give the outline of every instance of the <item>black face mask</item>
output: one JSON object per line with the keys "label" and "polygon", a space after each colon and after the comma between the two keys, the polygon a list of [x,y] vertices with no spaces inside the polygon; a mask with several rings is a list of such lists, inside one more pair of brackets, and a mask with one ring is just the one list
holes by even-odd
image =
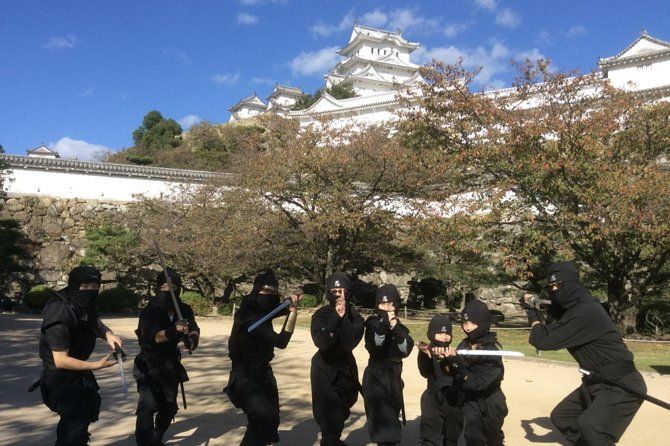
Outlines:
{"label": "black face mask", "polygon": [[166,311],[170,310],[174,310],[174,304],[172,300],[171,293],[168,291],[159,291],[156,296],[156,304],[162,309]]}
{"label": "black face mask", "polygon": [[95,309],[95,305],[99,290],[69,290],[68,295],[72,300],[77,305],[90,311]]}
{"label": "black face mask", "polygon": [[484,325],[480,325],[475,329],[471,331],[466,333],[467,338],[472,342],[476,342],[477,341],[484,336],[489,332],[489,327]]}
{"label": "black face mask", "polygon": [[268,312],[272,310],[277,307],[280,303],[280,298],[278,294],[257,294],[255,297],[255,304],[257,308],[264,312]]}
{"label": "black face mask", "polygon": [[[328,291],[326,296],[330,304],[330,305],[335,306],[336,300],[342,295],[338,294],[335,294],[330,291]],[[349,290],[345,290],[343,295],[344,299],[348,302],[350,299],[350,292]]]}
{"label": "black face mask", "polygon": [[450,344],[450,342],[445,342],[434,340],[433,339],[432,343],[434,346],[439,347],[448,347]]}

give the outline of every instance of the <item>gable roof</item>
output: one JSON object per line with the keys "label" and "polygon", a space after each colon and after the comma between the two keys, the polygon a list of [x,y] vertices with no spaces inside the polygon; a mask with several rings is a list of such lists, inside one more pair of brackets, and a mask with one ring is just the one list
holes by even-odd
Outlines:
{"label": "gable roof", "polygon": [[338,55],[346,56],[358,43],[366,42],[374,42],[376,43],[387,42],[394,46],[408,49],[412,52],[421,45],[416,42],[411,42],[405,39],[401,36],[400,29],[396,33],[363,26],[355,24],[349,43],[339,50],[337,52]]}
{"label": "gable roof", "polygon": [[622,63],[630,62],[645,58],[663,55],[670,54],[670,42],[669,42],[650,36],[644,29],[638,38],[620,52],[614,56],[600,59],[599,64],[601,68],[605,68]]}
{"label": "gable roof", "polygon": [[29,155],[48,156],[52,156],[56,158],[60,158],[60,156],[58,152],[50,149],[45,146],[44,144],[41,145],[37,147],[26,151],[27,154]]}
{"label": "gable roof", "polygon": [[259,109],[265,110],[266,106],[259,97],[255,93],[248,97],[243,99],[236,104],[227,110],[233,112],[234,112],[244,107],[255,109]]}
{"label": "gable roof", "polygon": [[301,96],[305,94],[299,87],[285,86],[275,82],[274,90],[272,94],[265,99],[270,100],[282,95],[291,96]]}

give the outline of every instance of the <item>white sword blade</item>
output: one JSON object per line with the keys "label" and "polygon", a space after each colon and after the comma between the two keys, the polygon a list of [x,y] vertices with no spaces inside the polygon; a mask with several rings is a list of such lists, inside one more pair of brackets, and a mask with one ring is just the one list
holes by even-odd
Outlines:
{"label": "white sword blade", "polygon": [[457,355],[470,356],[490,356],[513,357],[522,357],[526,356],[521,352],[500,350],[499,350],[457,350]]}
{"label": "white sword blade", "polygon": [[292,303],[288,298],[279,305],[274,309],[257,321],[252,324],[248,329],[248,332],[250,332],[279,312],[290,305]]}
{"label": "white sword blade", "polygon": [[129,395],[128,394],[128,386],[127,381],[125,376],[125,372],[123,366],[123,360],[122,355],[118,354],[118,364],[119,364],[122,387],[125,396]]}

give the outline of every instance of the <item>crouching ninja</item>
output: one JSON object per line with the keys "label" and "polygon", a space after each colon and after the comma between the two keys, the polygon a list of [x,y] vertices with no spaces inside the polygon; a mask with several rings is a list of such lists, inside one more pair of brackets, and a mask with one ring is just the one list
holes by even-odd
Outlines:
{"label": "crouching ninja", "polygon": [[297,318],[297,305],[300,297],[296,294],[292,295],[290,308],[276,314],[275,317],[288,315],[279,334],[274,331],[271,318],[248,333],[249,326],[280,305],[277,280],[271,270],[257,275],[251,293],[243,298],[240,308],[235,314],[233,326],[228,345],[232,368],[227,386],[225,390],[234,406],[245,411],[248,422],[247,429],[241,445],[246,446],[259,446],[279,442],[278,429],[280,422],[279,401],[277,384],[270,363],[274,356],[274,348],[285,349],[293,334]]}
{"label": "crouching ninja", "polygon": [[[621,335],[601,304],[584,288],[574,265],[568,261],[549,266],[547,284],[554,314],[559,313],[558,319],[546,325],[542,323],[543,315],[531,307],[527,310],[532,327],[529,342],[539,350],[555,350],[566,348],[582,368],[623,384],[642,393],[646,393],[646,386],[642,377],[635,367],[632,354],[623,342]],[[621,437],[641,405],[642,400],[617,387],[584,376],[581,385],[556,406],[551,415],[552,422],[572,444],[595,446],[614,445]],[[532,295],[525,295],[526,300]]]}
{"label": "crouching ninja", "polygon": [[311,385],[313,414],[322,434],[321,446],[336,446],[345,444],[340,440],[345,420],[349,417],[351,408],[357,400],[360,389],[357,366],[352,351],[362,339],[364,331],[364,320],[350,301],[352,284],[349,278],[343,272],[335,272],[326,281],[326,290],[329,303],[315,312],[311,320],[311,335],[314,343],[318,349],[311,361]]}
{"label": "crouching ninja", "polygon": [[376,293],[376,313],[365,320],[365,347],[371,355],[363,376],[362,392],[371,440],[380,445],[398,445],[401,439],[401,425],[399,417],[402,413],[403,424],[405,421],[403,391],[404,384],[401,377],[402,369],[402,359],[407,357],[413,348],[413,341],[407,328],[401,324],[395,312],[400,306],[400,295],[395,285],[383,285]]}
{"label": "crouching ninja", "polygon": [[430,321],[427,334],[430,344],[419,345],[420,352],[417,357],[418,367],[421,375],[427,378],[427,388],[421,396],[421,410],[420,437],[422,446],[456,446],[463,428],[463,418],[460,407],[463,403],[463,393],[460,388],[461,381],[455,381],[455,371],[446,363],[446,369],[442,367],[441,363],[447,352],[452,338],[452,325],[448,315],[436,315]]}
{"label": "crouching ninja", "polygon": [[[453,369],[464,393],[462,409],[464,420],[464,437],[468,446],[499,446],[504,444],[504,433],[501,429],[508,411],[505,397],[500,386],[504,376],[504,366],[501,358],[493,356],[460,356],[450,348],[448,354],[444,361],[449,370]],[[466,304],[461,314],[462,320],[462,328],[467,337],[458,345],[457,350],[499,350],[501,347],[494,332],[490,332],[492,318],[489,309],[483,301],[473,300]]]}
{"label": "crouching ninja", "polygon": [[167,268],[181,314],[184,320],[179,321],[164,273],[161,271],[156,277],[155,297],[150,298],[148,304],[140,313],[138,325],[136,332],[141,352],[135,359],[133,373],[136,380],[139,397],[136,413],[136,426],[135,435],[138,446],[154,446],[163,445],[162,439],[178,410],[177,401],[179,384],[188,381],[187,373],[180,361],[181,357],[179,342],[182,341],[190,352],[198,347],[200,330],[195,320],[193,311],[189,305],[182,302],[179,296],[181,289],[181,278],[173,269]]}
{"label": "crouching ninja", "polygon": [[97,361],[87,361],[94,349],[97,338],[105,339],[113,350],[123,342],[100,320],[96,307],[96,301],[101,281],[101,274],[96,268],[85,266],[73,268],[69,275],[67,287],[55,293],[44,308],[39,345],[39,354],[43,364],[43,370],[38,381],[31,389],[40,384],[43,402],[50,409],[60,415],[56,436],[56,446],[76,446],[87,445],[89,438],[88,427],[90,423],[98,420],[101,403],[98,384],[92,371],[116,365],[111,353]]}

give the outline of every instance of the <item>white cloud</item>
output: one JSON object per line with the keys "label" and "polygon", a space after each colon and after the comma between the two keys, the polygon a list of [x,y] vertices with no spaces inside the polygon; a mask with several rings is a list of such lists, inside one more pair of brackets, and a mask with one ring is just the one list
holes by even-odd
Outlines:
{"label": "white cloud", "polygon": [[48,42],[44,46],[45,48],[52,49],[72,49],[77,45],[78,41],[77,37],[73,35],[63,36],[51,37]]}
{"label": "white cloud", "polygon": [[388,25],[390,29],[397,28],[403,31],[414,30],[428,31],[433,30],[439,27],[439,22],[435,19],[429,19],[424,16],[416,15],[413,10],[407,8],[405,9],[399,9],[394,11],[389,14],[389,20]]}
{"label": "white cloud", "polygon": [[178,62],[180,66],[185,66],[190,64],[191,60],[187,53],[181,50],[170,48],[163,49],[163,55],[164,55],[174,59]]}
{"label": "white cloud", "polygon": [[518,26],[521,22],[521,16],[509,9],[510,8],[505,8],[498,13],[495,20],[498,25],[510,28],[514,28]]}
{"label": "white cloud", "polygon": [[95,88],[91,86],[77,94],[82,97],[87,97],[91,96],[94,92]]}
{"label": "white cloud", "polygon": [[453,24],[448,24],[444,29],[444,33],[445,37],[450,38],[454,37],[463,32],[467,29],[469,25],[466,23],[451,23]]}
{"label": "white cloud", "polygon": [[180,119],[178,122],[181,127],[186,130],[193,126],[194,125],[199,123],[203,121],[203,119],[197,115],[190,114],[192,115],[187,115]]}
{"label": "white cloud", "polygon": [[266,85],[274,85],[275,81],[274,80],[269,78],[253,77],[250,81],[255,84]]}
{"label": "white cloud", "polygon": [[434,59],[450,64],[455,64],[460,58],[465,67],[469,69],[481,68],[480,72],[473,82],[488,89],[493,88],[503,88],[507,83],[499,78],[507,76],[512,69],[510,59],[522,60],[529,59],[533,61],[546,58],[536,47],[528,50],[512,50],[502,42],[493,39],[487,46],[481,45],[473,49],[459,48],[455,46],[443,47],[437,47],[429,49],[420,48],[415,51],[416,56],[415,63],[426,63]]}
{"label": "white cloud", "polygon": [[227,85],[231,85],[235,83],[239,80],[239,73],[234,74],[226,73],[218,73],[211,76],[211,80],[218,85],[226,86]]}
{"label": "white cloud", "polygon": [[360,23],[367,26],[376,27],[380,27],[386,25],[388,22],[388,15],[381,11],[377,9],[366,13],[361,17]]}
{"label": "white cloud", "polygon": [[258,16],[242,12],[238,14],[237,18],[237,22],[238,24],[247,25],[253,25],[257,23],[259,19]]}
{"label": "white cloud", "polygon": [[496,0],[474,0],[475,4],[479,7],[490,11],[496,10],[497,4]]}
{"label": "white cloud", "polygon": [[331,35],[339,33],[352,28],[354,23],[355,19],[351,13],[349,13],[337,24],[333,25],[320,22],[310,27],[310,31],[315,34],[321,37],[327,37]]}
{"label": "white cloud", "polygon": [[81,140],[76,140],[69,137],[64,137],[55,143],[49,143],[48,147],[53,150],[57,151],[62,158],[69,159],[76,159],[84,161],[95,161],[100,159],[106,154],[113,150],[103,145],[94,144]]}
{"label": "white cloud", "polygon": [[302,52],[292,60],[289,64],[293,73],[299,75],[310,75],[324,72],[337,63],[339,56],[335,53],[339,48],[336,46],[331,46],[312,52]]}
{"label": "white cloud", "polygon": [[568,37],[573,37],[585,34],[586,32],[586,28],[582,25],[577,25],[572,27],[567,30],[566,35]]}

